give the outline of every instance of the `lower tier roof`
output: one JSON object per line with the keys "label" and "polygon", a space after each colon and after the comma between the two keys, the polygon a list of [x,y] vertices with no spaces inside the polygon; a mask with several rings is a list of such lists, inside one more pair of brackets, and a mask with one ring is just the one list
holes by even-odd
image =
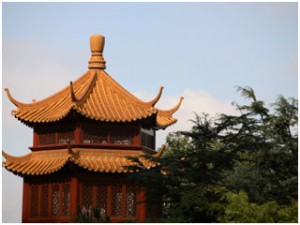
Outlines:
{"label": "lower tier roof", "polygon": [[[138,165],[137,163],[129,159],[128,157],[138,157],[143,166],[149,169],[156,166],[153,162],[145,158],[145,154],[141,151],[137,150],[122,150],[100,149],[88,149],[76,148],[72,149],[69,147],[69,149],[36,151],[20,157],[14,157],[2,151],[3,156],[7,159],[3,163],[3,167],[12,172],[22,176],[29,175],[33,176],[40,175],[45,175],[54,173],[63,168],[66,163],[70,161],[83,168],[92,171],[102,173],[124,173],[135,172],[125,167]],[[155,156],[159,157],[163,151],[159,151]]]}

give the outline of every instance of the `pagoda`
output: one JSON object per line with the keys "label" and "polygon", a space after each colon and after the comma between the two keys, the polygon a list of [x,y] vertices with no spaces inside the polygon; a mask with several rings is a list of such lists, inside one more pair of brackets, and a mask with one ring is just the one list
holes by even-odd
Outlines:
{"label": "pagoda", "polygon": [[159,157],[162,152],[155,152],[155,135],[157,130],[166,128],[177,121],[171,116],[180,108],[183,97],[175,107],[169,110],[162,110],[154,107],[161,97],[163,86],[153,100],[145,102],[136,97],[125,89],[105,72],[106,63],[103,57],[104,39],[103,35],[92,35],[90,39],[91,57],[88,63],[89,70],[68,86],[47,98],[29,103],[23,103],[13,98],[8,89],[5,90],[9,99],[16,107],[11,114],[26,125],[33,129],[33,144],[28,154],[18,157],[10,155],[3,151],[2,153],[6,160],[2,164],[6,169],[23,178],[23,185],[22,222],[72,222],[82,209],[89,210],[97,206],[108,216],[112,222],[133,221],[144,222],[150,209],[145,202],[145,193],[142,187],[125,179],[125,174],[136,172],[129,169],[135,163],[127,157],[139,157],[144,167],[150,169],[156,165],[144,157],[147,153]]}

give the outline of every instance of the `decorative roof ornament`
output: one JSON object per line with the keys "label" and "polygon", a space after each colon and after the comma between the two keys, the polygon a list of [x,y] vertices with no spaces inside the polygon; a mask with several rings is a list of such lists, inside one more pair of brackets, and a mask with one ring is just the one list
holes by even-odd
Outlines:
{"label": "decorative roof ornament", "polygon": [[106,67],[106,63],[103,57],[103,52],[105,40],[105,37],[101,35],[97,34],[95,34],[90,37],[90,47],[92,55],[90,59],[88,68],[91,69],[103,69],[103,71]]}

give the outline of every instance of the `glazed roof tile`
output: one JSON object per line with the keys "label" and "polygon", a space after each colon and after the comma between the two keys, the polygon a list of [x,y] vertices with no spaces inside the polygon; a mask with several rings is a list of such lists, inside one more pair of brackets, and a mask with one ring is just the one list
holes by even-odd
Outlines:
{"label": "glazed roof tile", "polygon": [[154,107],[162,92],[162,86],[156,98],[148,102],[143,102],[125,89],[103,70],[93,70],[85,73],[78,79],[65,88],[53,95],[43,100],[27,104],[19,102],[12,97],[8,89],[6,89],[9,98],[18,108],[12,112],[15,117],[26,123],[37,123],[54,122],[59,120],[66,116],[72,109],[86,117],[95,120],[110,122],[129,122],[138,120],[149,117],[156,114],[156,125],[161,128],[164,128],[176,122],[176,119],[172,118],[172,114],[177,111],[179,106],[167,111],[164,111]]}
{"label": "glazed roof tile", "polygon": [[[32,152],[24,156],[18,157],[11,156],[3,151],[2,153],[6,160],[3,165],[6,169],[22,176],[27,175],[44,175],[54,173],[59,170],[69,161],[70,161],[81,167],[90,171],[105,173],[130,173],[135,172],[125,167],[136,165],[138,165],[127,157],[139,157],[140,162],[142,162],[143,166],[148,169],[155,166],[153,162],[143,157],[144,153],[136,150],[125,150],[93,149],[75,149],[49,150]],[[157,153],[157,157],[160,157],[163,150]]]}

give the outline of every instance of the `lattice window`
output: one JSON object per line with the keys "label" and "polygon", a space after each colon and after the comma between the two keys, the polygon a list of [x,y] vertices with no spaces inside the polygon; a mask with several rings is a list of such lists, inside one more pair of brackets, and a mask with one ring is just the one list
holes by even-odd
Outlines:
{"label": "lattice window", "polygon": [[30,186],[30,200],[29,204],[30,208],[30,217],[49,217],[66,216],[70,216],[70,211],[71,203],[70,205],[71,200],[70,185],[69,183],[57,183],[53,184],[35,184]]}
{"label": "lattice window", "polygon": [[128,185],[126,188],[126,216],[135,216],[136,214],[136,186],[134,185]]}
{"label": "lattice window", "polygon": [[51,196],[52,200],[52,210],[51,212],[52,216],[58,216],[59,214],[59,210],[60,206],[59,201],[59,184],[56,184],[52,185],[52,192]]}
{"label": "lattice window", "polygon": [[38,204],[39,200],[38,195],[38,186],[36,185],[32,185],[30,191],[31,189],[30,202],[30,216],[33,217],[37,217],[38,215]]}
{"label": "lattice window", "polygon": [[75,143],[75,132],[73,131],[67,131],[65,132],[59,132],[58,135],[58,143],[61,144],[67,144],[68,140],[69,140],[71,144],[74,143]]}
{"label": "lattice window", "polygon": [[105,210],[106,213],[107,211],[107,185],[97,185],[97,205],[101,208]]}
{"label": "lattice window", "polygon": [[62,216],[66,216],[70,215],[70,185],[68,184],[63,184],[62,187]]}
{"label": "lattice window", "polygon": [[83,205],[86,209],[90,209],[92,206],[92,188],[93,186],[89,184],[86,184],[82,185],[82,207]]}
{"label": "lattice window", "polygon": [[143,129],[142,127],[141,134],[141,143],[142,145],[150,148],[153,149],[156,147],[154,145],[155,141],[154,134],[154,130],[152,129]]}
{"label": "lattice window", "polygon": [[113,145],[114,144],[127,145],[131,145],[133,142],[133,136],[128,134],[128,132],[118,132],[114,133],[114,132],[111,134],[110,141]]}
{"label": "lattice window", "polygon": [[103,131],[98,130],[94,130],[84,129],[83,139],[83,143],[90,144],[94,143],[99,144],[107,144],[107,133]]}
{"label": "lattice window", "polygon": [[56,140],[55,142],[55,133],[48,133],[44,134],[40,134],[39,137],[39,143],[40,145],[44,145],[55,144]]}
{"label": "lattice window", "polygon": [[42,216],[48,216],[48,206],[49,190],[49,186],[47,185],[42,185],[42,191],[41,200],[42,204],[41,205],[42,209],[41,207],[41,212]]}
{"label": "lattice window", "polygon": [[120,184],[116,184],[118,185],[112,185],[112,216],[121,216],[122,212],[122,185]]}

